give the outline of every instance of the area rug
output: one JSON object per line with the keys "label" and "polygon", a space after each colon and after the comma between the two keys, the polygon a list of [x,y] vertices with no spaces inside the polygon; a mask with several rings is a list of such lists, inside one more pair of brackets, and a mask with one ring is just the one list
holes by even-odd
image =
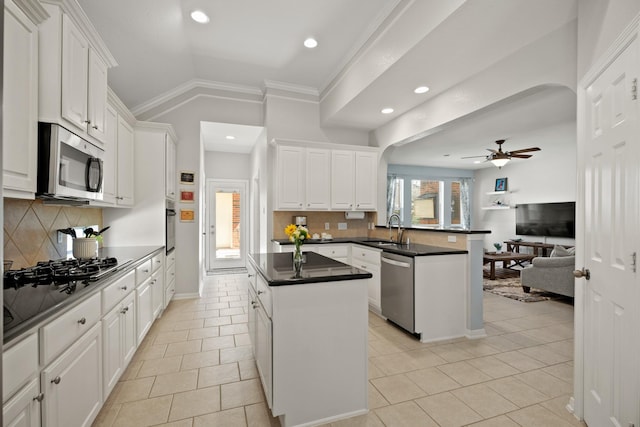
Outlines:
{"label": "area rug", "polygon": [[530,293],[525,293],[522,288],[519,276],[518,278],[511,278],[491,280],[486,278],[484,279],[483,290],[494,294],[513,299],[524,302],[533,302],[544,301],[554,299],[562,299],[562,296],[557,294],[535,289],[531,289]]}

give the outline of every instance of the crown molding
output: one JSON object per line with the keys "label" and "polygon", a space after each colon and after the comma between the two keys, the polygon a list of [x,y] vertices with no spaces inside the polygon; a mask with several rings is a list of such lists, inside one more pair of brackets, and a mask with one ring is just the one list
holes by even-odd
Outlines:
{"label": "crown molding", "polygon": [[201,79],[192,79],[143,103],[136,106],[131,109],[132,113],[137,116],[162,105],[177,97],[195,89],[205,89],[216,90],[260,96],[263,96],[263,92],[258,88],[253,87],[212,81]]}
{"label": "crown molding", "polygon": [[145,121],[138,121],[136,124],[136,128],[148,129],[164,131],[168,133],[171,138],[177,143],[179,140],[174,128],[171,124],[162,123]]}
{"label": "crown molding", "polygon": [[27,16],[30,20],[36,24],[40,24],[49,18],[50,16],[42,5],[38,0],[14,0],[14,2]]}
{"label": "crown molding", "polygon": [[269,90],[278,90],[305,95],[309,95],[317,97],[319,96],[319,92],[317,88],[312,87],[308,86],[298,85],[289,83],[270,80],[264,80],[265,95]]}
{"label": "crown molding", "polygon": [[137,122],[137,119],[115,93],[110,87],[108,87],[107,94],[107,101],[118,113],[121,116],[132,126],[135,126]]}

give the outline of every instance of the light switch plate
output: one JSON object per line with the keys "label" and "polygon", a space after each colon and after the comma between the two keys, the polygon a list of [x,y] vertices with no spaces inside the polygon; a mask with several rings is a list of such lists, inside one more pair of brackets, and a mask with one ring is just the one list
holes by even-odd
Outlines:
{"label": "light switch plate", "polygon": [[345,222],[342,222],[338,223],[338,230],[347,230],[347,223]]}
{"label": "light switch plate", "polygon": [[457,240],[456,236],[453,236],[449,235],[448,238],[448,242],[455,243]]}
{"label": "light switch plate", "polygon": [[325,222],[325,226],[324,224],[325,230],[329,230],[330,228],[330,224],[329,222]]}

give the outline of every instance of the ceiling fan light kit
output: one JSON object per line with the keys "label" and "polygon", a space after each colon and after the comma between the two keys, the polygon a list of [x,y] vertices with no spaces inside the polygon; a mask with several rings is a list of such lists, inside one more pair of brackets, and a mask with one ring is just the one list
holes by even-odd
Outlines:
{"label": "ceiling fan light kit", "polygon": [[486,156],[476,156],[462,157],[463,159],[470,158],[484,157],[485,161],[489,161],[497,167],[500,168],[507,164],[512,158],[521,158],[526,159],[531,157],[531,154],[524,154],[526,153],[536,151],[541,151],[541,149],[537,147],[533,147],[511,151],[502,152],[502,144],[507,140],[495,140],[496,144],[499,146],[498,150],[490,149],[486,149],[492,153]]}

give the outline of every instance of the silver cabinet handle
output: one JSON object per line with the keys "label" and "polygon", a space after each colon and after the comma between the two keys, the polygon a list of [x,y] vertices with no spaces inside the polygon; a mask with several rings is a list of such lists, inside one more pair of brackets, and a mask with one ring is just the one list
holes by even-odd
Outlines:
{"label": "silver cabinet handle", "polygon": [[260,295],[264,293],[264,291],[258,290],[257,293],[257,295]]}
{"label": "silver cabinet handle", "polygon": [[143,272],[148,273],[149,271],[150,270],[147,269],[143,270]]}
{"label": "silver cabinet handle", "polygon": [[32,399],[34,400],[32,401],[35,401],[42,402],[44,398],[44,393],[40,393]]}
{"label": "silver cabinet handle", "polygon": [[86,324],[86,319],[87,318],[83,317],[81,319],[76,322],[80,324],[82,325]]}
{"label": "silver cabinet handle", "polygon": [[84,121],[85,124],[90,124],[91,122],[91,121],[87,119],[87,120]]}
{"label": "silver cabinet handle", "polygon": [[92,128],[96,130],[98,130],[98,126],[97,125],[93,125]]}
{"label": "silver cabinet handle", "polygon": [[61,381],[61,380],[60,376],[56,376],[52,381],[51,379],[51,383],[56,384],[56,385],[60,383]]}
{"label": "silver cabinet handle", "polygon": [[128,289],[127,286],[124,286],[120,288],[121,290],[126,291]]}
{"label": "silver cabinet handle", "polygon": [[124,307],[120,312],[122,314],[126,314],[128,311],[128,307]]}

